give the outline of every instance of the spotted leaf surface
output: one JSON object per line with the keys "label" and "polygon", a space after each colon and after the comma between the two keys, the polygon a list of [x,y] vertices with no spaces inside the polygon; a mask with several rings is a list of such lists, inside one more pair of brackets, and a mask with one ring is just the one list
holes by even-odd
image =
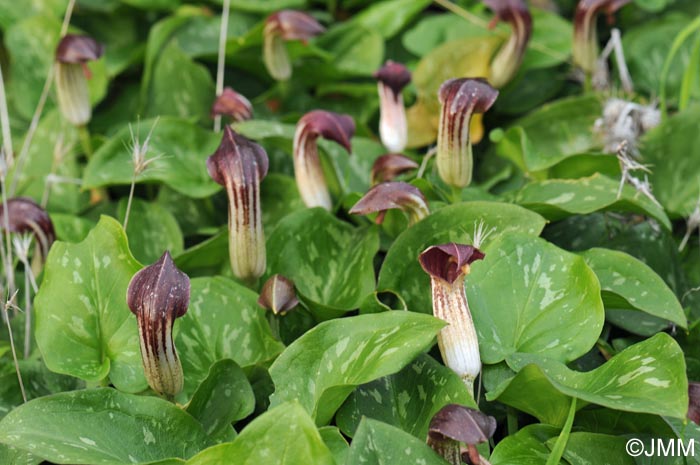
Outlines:
{"label": "spotted leaf surface", "polygon": [[270,373],[276,389],[271,398],[272,406],[296,398],[320,425],[326,424],[356,386],[398,371],[413,360],[418,354],[431,346],[437,332],[445,325],[442,321],[427,315],[401,311],[391,311],[383,313],[357,316],[325,322],[307,332],[284,350],[270,368]]}
{"label": "spotted leaf surface", "polygon": [[603,298],[606,308],[639,310],[645,313],[674,323],[683,328],[687,327],[687,320],[682,307],[672,290],[668,287],[661,277],[657,274],[647,265],[626,253],[602,248],[593,248],[581,254],[599,279],[603,293]]}
{"label": "spotted leaf surface", "polygon": [[84,241],[74,244],[57,241],[50,250],[41,289],[36,297],[36,340],[47,367],[52,371],[77,377],[92,382],[109,379],[117,388],[129,392],[139,392],[147,387],[142,367],[136,319],[126,306],[126,292],[130,279],[142,267],[130,254],[125,235],[119,223],[110,217],[103,216]]}
{"label": "spotted leaf surface", "polygon": [[405,431],[420,439],[425,439],[431,418],[446,404],[458,404],[477,408],[464,383],[456,373],[427,355],[421,355],[412,363],[396,373],[357,387],[338,412],[336,421],[346,435],[352,437],[363,417],[376,419]]}
{"label": "spotted leaf surface", "polygon": [[[520,370],[517,375],[487,394],[487,399],[500,401],[543,419],[548,418],[545,412],[550,408],[547,404],[564,396],[578,399],[617,410],[655,414],[679,418],[685,418],[688,404],[687,381],[683,352],[673,338],[662,332],[642,342],[632,345],[599,367],[589,372],[573,371],[560,362],[530,354],[514,354],[506,360],[512,369]],[[532,392],[537,385],[540,390],[550,390],[554,394],[523,398],[522,392]]]}
{"label": "spotted leaf surface", "polygon": [[617,196],[619,185],[619,180],[614,180],[597,173],[590,177],[577,179],[555,179],[529,183],[517,193],[515,199],[516,203],[539,213],[550,220],[558,220],[574,215],[592,213],[598,211],[612,211],[638,213],[655,219],[668,229],[672,226],[663,208],[629,185],[625,185],[619,200]]}
{"label": "spotted leaf surface", "polygon": [[[146,120],[133,124],[133,131],[142,145],[153,127],[153,131],[146,159],[157,158],[136,178],[136,182],[161,182],[181,193],[196,198],[206,197],[222,189],[209,178],[202,154],[212,154],[220,142],[220,136],[205,130],[186,120],[173,117],[162,117],[156,124],[155,120]],[[127,185],[131,183],[133,175],[133,165],[130,151],[124,146],[130,147],[131,135],[128,125],[124,124],[118,132],[100,147],[90,159],[83,176],[83,188],[92,188],[110,185]]]}
{"label": "spotted leaf surface", "polygon": [[396,427],[372,419],[364,418],[357,429],[347,457],[346,464],[360,464],[373,465],[392,464],[413,465],[443,465],[447,463],[421,440],[416,438]]}
{"label": "spotted leaf surface", "polygon": [[[538,236],[545,224],[545,220],[537,214],[514,205],[483,201],[475,201],[456,204],[441,209],[401,233],[390,248],[380,271],[378,290],[390,290],[400,295],[405,300],[408,310],[425,313],[432,313],[430,278],[421,268],[418,259],[419,254],[429,246],[451,242],[472,245],[475,226],[483,220],[485,231],[495,228],[493,234],[488,239],[493,240],[504,232],[521,232]],[[482,245],[489,244],[487,239]]]}
{"label": "spotted leaf surface", "polygon": [[380,246],[376,228],[359,229],[335,218],[323,209],[315,208],[302,210],[289,215],[282,220],[267,241],[268,268],[264,280],[277,273],[287,277],[293,281],[302,301],[307,300],[320,305],[342,310],[348,310],[359,307],[364,297],[374,289],[374,279],[373,258]]}
{"label": "spotted leaf surface", "polygon": [[188,461],[186,465],[218,465],[231,462],[234,457],[237,464],[255,464],[274,463],[280,465],[312,464],[317,465],[336,465],[330,451],[323,441],[320,434],[313,421],[303,407],[296,402],[288,402],[271,409],[251,422],[232,443],[226,443],[207,449]]}
{"label": "spotted leaf surface", "polygon": [[233,359],[240,367],[246,367],[269,360],[281,351],[283,345],[274,339],[262,308],[257,303],[257,294],[227,278],[220,277],[208,278],[196,278],[191,280],[191,295],[189,311],[180,320],[180,328],[175,340],[185,376],[185,395],[189,396],[207,376],[213,364],[221,359]]}
{"label": "spotted leaf surface", "polygon": [[467,295],[479,340],[482,362],[489,364],[498,363],[514,352],[536,353],[567,362],[580,357],[594,345],[602,329],[604,314],[597,277],[581,257],[558,248],[541,239],[521,234],[508,234],[494,241],[484,251],[486,259],[472,264],[472,272],[466,279]]}
{"label": "spotted leaf surface", "polygon": [[186,411],[200,422],[210,436],[233,431],[231,423],[246,417],[253,412],[255,405],[255,399],[253,391],[242,369],[232,360],[226,359],[215,363],[211,368],[207,377],[200,385],[187,406]]}
{"label": "spotted leaf surface", "polygon": [[202,426],[192,417],[171,403],[155,397],[143,397],[127,394],[108,388],[61,393],[36,399],[14,410],[0,422],[0,442],[22,449],[31,450],[33,454],[50,459],[52,463],[64,464],[115,465],[127,463],[140,464],[171,458],[189,458],[210,444]]}

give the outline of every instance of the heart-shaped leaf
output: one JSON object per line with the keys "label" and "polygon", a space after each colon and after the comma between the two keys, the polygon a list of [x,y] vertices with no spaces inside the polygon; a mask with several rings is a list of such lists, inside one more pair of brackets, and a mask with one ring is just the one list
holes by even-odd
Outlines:
{"label": "heart-shaped leaf", "polygon": [[[607,464],[622,465],[634,465],[637,463],[633,457],[625,447],[630,438],[621,436],[615,436],[585,432],[572,432],[569,437],[562,457],[571,465]],[[553,449],[557,437],[549,439],[545,444],[548,448]]]}
{"label": "heart-shaped leaf", "polygon": [[131,278],[142,266],[130,254],[124,231],[116,220],[104,215],[82,243],[72,244],[59,241],[53,244],[48,257],[41,287],[36,297],[36,340],[45,362],[50,370],[94,382],[108,379],[119,389],[129,392],[139,392],[147,386],[143,372],[136,319],[126,305],[126,291]]}
{"label": "heart-shaped leaf", "polygon": [[324,322],[307,332],[284,350],[269,369],[276,389],[270,400],[273,406],[296,398],[320,426],[326,424],[356,386],[398,371],[431,345],[437,332],[444,326],[444,322],[427,315],[401,311],[391,311],[378,314],[363,315]]}
{"label": "heart-shaped leaf", "polygon": [[626,253],[602,248],[593,248],[581,254],[598,278],[603,292],[603,298],[606,308],[621,309],[636,309],[656,317],[673,322],[683,328],[687,328],[687,321],[684,311],[675,295],[662,279],[647,265]]}
{"label": "heart-shaped leaf", "polygon": [[[133,124],[133,132],[143,144],[152,128],[153,132],[149,142],[149,149],[146,159],[157,158],[136,178],[136,182],[163,182],[177,191],[192,197],[199,198],[209,196],[222,188],[212,181],[207,172],[205,157],[214,152],[220,141],[220,135],[207,131],[188,121],[172,117],[163,117],[156,122],[152,119]],[[131,183],[133,176],[133,167],[132,155],[129,149],[132,139],[129,127],[125,126],[100,147],[91,158],[85,170],[83,181],[83,188],[93,188],[111,185],[125,185]]]}
{"label": "heart-shaped leaf", "polygon": [[671,230],[671,224],[663,208],[629,185],[625,185],[619,198],[617,194],[619,187],[619,182],[597,173],[592,176],[578,179],[554,179],[529,183],[524,186],[515,196],[515,202],[539,213],[550,220],[558,220],[574,215],[587,214],[598,211],[619,211],[637,213],[649,216],[656,219],[667,229]]}
{"label": "heart-shaped leaf", "polygon": [[0,423],[0,442],[26,450],[59,464],[109,464],[120,465],[125,463],[140,464],[171,458],[189,458],[211,443],[202,427],[195,419],[171,403],[155,397],[143,397],[127,394],[108,388],[102,388],[62,393],[33,400],[12,411]]}
{"label": "heart-shaped leaf", "polygon": [[667,210],[674,216],[688,216],[693,210],[700,194],[700,187],[698,183],[700,176],[700,133],[697,129],[697,122],[700,117],[700,106],[694,106],[673,116],[645,135],[641,149],[644,162],[653,166],[650,178],[655,194]]}
{"label": "heart-shaped leaf", "polygon": [[[601,366],[589,372],[576,372],[566,367],[563,363],[536,355],[514,354],[508,358],[508,364],[519,373],[513,378],[487,394],[487,399],[500,401],[531,414],[546,422],[560,423],[549,413],[553,410],[549,404],[565,397],[575,397],[583,401],[619,410],[655,414],[681,418],[685,418],[688,406],[687,380],[683,352],[674,339],[662,332],[655,336],[628,347]],[[542,393],[533,397],[527,393]]]}
{"label": "heart-shaped leaf", "polygon": [[364,417],[356,431],[345,464],[360,464],[373,465],[392,464],[413,465],[445,465],[445,461],[425,444],[425,440],[420,440],[397,428],[381,422]]}
{"label": "heart-shaped leaf", "polygon": [[[527,426],[514,434],[507,437],[497,444],[489,458],[489,462],[493,465],[541,465],[546,462],[550,454],[550,449],[544,443],[553,437],[555,441],[559,434],[559,429],[546,425],[536,424]],[[559,462],[560,465],[565,462]]]}
{"label": "heart-shaped leaf", "polygon": [[303,464],[326,465],[336,465],[331,453],[324,443],[313,421],[303,407],[296,402],[286,402],[266,412],[250,423],[232,443],[226,443],[207,449],[188,461],[186,465],[218,465],[231,462],[234,457],[235,463],[246,464],[261,464],[271,462],[280,465],[298,465]]}
{"label": "heart-shaped leaf", "polygon": [[506,132],[495,148],[497,154],[512,161],[523,171],[527,173],[541,171],[557,164],[566,158],[588,151],[596,146],[597,142],[592,133],[592,128],[596,120],[601,115],[602,109],[599,97],[591,95],[562,99],[544,105],[517,121]]}
{"label": "heart-shaped leaf", "polygon": [[457,404],[477,408],[464,383],[456,373],[427,355],[421,355],[412,363],[396,373],[357,387],[338,412],[336,416],[336,422],[345,434],[352,437],[363,417],[372,418],[397,427],[422,440],[426,437],[430,421],[441,408],[448,404]]}
{"label": "heart-shaped leaf", "polygon": [[[126,231],[129,239],[129,245],[135,257],[143,263],[152,263],[158,260],[166,249],[174,256],[183,252],[183,246],[184,242],[181,230],[174,216],[163,207],[155,203],[146,202],[138,198],[134,198],[131,205],[131,209]],[[124,219],[128,200],[123,198],[118,207],[119,217]]]}
{"label": "heart-shaped leaf", "polygon": [[211,367],[218,361],[224,359],[232,359],[243,368],[269,360],[281,351],[282,345],[274,339],[262,308],[257,303],[257,294],[227,278],[219,277],[196,278],[191,280],[191,297],[189,310],[180,320],[179,331],[176,336],[175,341],[182,363],[185,379],[184,393],[191,394],[208,375]]}
{"label": "heart-shaped leaf", "polygon": [[[379,247],[378,233],[375,227],[360,229],[339,220],[321,208],[300,210],[291,214],[282,219],[267,241],[268,266],[263,281],[275,274],[280,274],[294,281],[301,299],[324,314],[330,311],[335,313],[358,308],[366,295],[374,290],[374,276],[373,259]],[[330,308],[325,313],[323,307]]]}
{"label": "heart-shaped leaf", "polygon": [[244,418],[253,412],[255,405],[255,397],[250,384],[241,368],[233,360],[225,359],[212,365],[206,378],[198,387],[185,410],[202,424],[206,433],[212,436],[231,430],[231,423]]}
{"label": "heart-shaped leaf", "polygon": [[541,239],[521,234],[506,234],[485,247],[485,260],[472,264],[472,272],[466,279],[467,295],[479,340],[481,356],[484,363],[496,364],[515,352],[537,353],[566,362],[579,358],[594,345],[602,329],[604,314],[599,285],[595,275],[582,258],[559,248]]}

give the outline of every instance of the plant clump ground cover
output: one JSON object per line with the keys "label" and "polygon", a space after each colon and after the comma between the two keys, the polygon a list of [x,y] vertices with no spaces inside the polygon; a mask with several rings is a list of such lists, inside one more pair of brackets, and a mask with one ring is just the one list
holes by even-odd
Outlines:
{"label": "plant clump ground cover", "polygon": [[700,7],[696,0],[64,0],[0,1],[0,136],[0,254],[2,295],[0,341],[0,464],[100,464],[473,465],[700,464]]}

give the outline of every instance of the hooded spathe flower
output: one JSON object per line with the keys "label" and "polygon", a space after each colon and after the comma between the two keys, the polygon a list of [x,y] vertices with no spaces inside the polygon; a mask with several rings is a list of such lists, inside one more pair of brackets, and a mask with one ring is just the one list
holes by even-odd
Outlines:
{"label": "hooded spathe flower", "polygon": [[484,2],[496,15],[492,24],[500,20],[510,23],[512,31],[508,40],[500,49],[498,53],[491,62],[491,68],[489,80],[494,87],[500,88],[510,81],[516,73],[523,59],[532,30],[532,19],[526,3],[522,0],[484,0]]}
{"label": "hooded spathe flower", "polygon": [[[497,424],[495,418],[484,414],[477,410],[456,404],[448,404],[436,413],[431,420],[427,440],[428,445],[451,464],[460,465],[465,462],[475,464],[481,463],[481,458],[475,445],[488,441],[495,432]],[[469,460],[463,460],[460,444],[465,444],[468,448],[467,456]]]}
{"label": "hooded spathe flower", "polygon": [[477,335],[472,319],[464,287],[465,276],[470,272],[470,264],[485,257],[479,249],[472,246],[452,243],[430,247],[420,254],[419,260],[424,271],[430,275],[432,292],[433,315],[449,323],[438,335],[438,344],[445,364],[459,375],[473,394],[473,384],[481,369],[481,365]]}
{"label": "hooded spathe flower", "polygon": [[426,198],[418,188],[407,183],[401,182],[386,182],[373,187],[350,209],[349,213],[365,215],[372,213],[379,212],[376,222],[380,224],[383,220],[386,210],[393,209],[400,209],[408,214],[410,224],[414,224],[429,215],[429,209]]}
{"label": "hooded spathe flower", "polygon": [[231,266],[234,276],[247,281],[256,279],[264,273],[266,265],[266,256],[265,241],[261,216],[260,193],[260,183],[267,173],[268,167],[268,160],[266,152],[261,146],[234,132],[229,126],[225,126],[222,141],[216,152],[207,159],[208,172],[214,181],[226,188],[229,204],[229,250]]}
{"label": "hooded spathe flower", "polygon": [[383,144],[389,151],[400,152],[405,148],[407,141],[407,123],[402,94],[402,89],[411,81],[411,74],[403,64],[389,60],[383,67],[374,74],[378,84],[378,91],[380,99],[380,136]]}
{"label": "hooded spathe flower", "polygon": [[7,207],[8,211],[7,220],[5,217],[4,204],[0,201],[0,229],[5,229],[6,221],[10,232],[22,234],[30,232],[34,235],[42,260],[46,259],[50,247],[56,239],[54,227],[52,222],[47,212],[40,206],[30,198],[22,197],[18,197],[7,200]]}
{"label": "hooded spathe flower", "polygon": [[473,167],[472,145],[470,138],[470,124],[473,113],[484,113],[492,106],[498,95],[498,91],[482,79],[462,78],[445,81],[441,86],[438,94],[441,105],[441,110],[438,133],[436,162],[439,174],[442,180],[449,185],[460,188],[467,186],[471,182]]}
{"label": "hooded spathe flower", "polygon": [[596,70],[599,51],[596,27],[596,20],[599,13],[604,10],[610,20],[613,13],[623,6],[630,2],[630,0],[580,0],[577,6],[574,19],[574,33],[572,53],[574,63],[582,69],[588,74],[593,74]]}
{"label": "hooded spathe flower", "polygon": [[351,145],[350,140],[354,134],[355,126],[353,119],[347,115],[320,110],[314,110],[304,115],[297,124],[293,147],[295,176],[298,189],[305,204],[309,207],[321,207],[330,211],[332,207],[332,203],[319,158],[317,141],[319,137],[335,141],[351,153]]}
{"label": "hooded spathe flower", "polygon": [[311,16],[303,12],[291,10],[283,10],[275,13],[267,18],[264,30],[264,44],[263,57],[267,70],[274,79],[280,81],[288,80],[291,76],[292,70],[285,42],[292,40],[300,40],[304,42],[324,32],[325,28],[321,25]]}
{"label": "hooded spathe flower", "polygon": [[190,298],[190,278],[176,267],[167,250],[158,261],[135,274],[130,283],[127,292],[127,304],[138,320],[141,351],[146,379],[153,390],[162,395],[174,396],[182,390],[184,381],[182,369],[172,337],[173,321],[187,312]]}
{"label": "hooded spathe flower", "polygon": [[101,58],[104,50],[103,46],[89,36],[69,34],[62,38],[56,49],[56,73],[55,78],[58,103],[62,114],[70,123],[76,126],[82,126],[90,122],[92,109],[87,80],[91,75],[85,63]]}
{"label": "hooded spathe flower", "polygon": [[216,116],[229,116],[233,121],[238,122],[251,119],[253,115],[253,110],[250,101],[243,95],[235,91],[230,87],[225,87],[221,95],[217,97],[212,106],[211,113],[212,118]]}
{"label": "hooded spathe flower", "polygon": [[391,181],[398,176],[408,171],[419,168],[419,165],[413,160],[401,154],[386,154],[377,158],[373,164],[371,171],[370,180],[372,185],[384,182]]}

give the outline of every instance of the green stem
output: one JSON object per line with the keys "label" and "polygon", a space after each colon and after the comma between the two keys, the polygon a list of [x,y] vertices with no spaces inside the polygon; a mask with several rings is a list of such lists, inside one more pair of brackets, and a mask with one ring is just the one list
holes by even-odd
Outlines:
{"label": "green stem", "polygon": [[450,199],[450,203],[454,204],[462,201],[461,197],[462,193],[462,188],[451,186]]}
{"label": "green stem", "polygon": [[560,462],[568,441],[576,412],[576,398],[572,398],[569,411],[568,416],[558,438],[557,439],[547,460],[546,465],[558,465]]}
{"label": "green stem", "polygon": [[[660,106],[662,113],[662,117],[665,121],[668,115],[668,112],[666,96],[666,88],[667,80],[674,58],[685,41],[695,32],[700,29],[700,16],[678,33],[673,42],[670,50],[667,56],[662,69],[659,80],[659,96]],[[689,64],[693,67],[693,62]]]}
{"label": "green stem", "polygon": [[518,421],[517,417],[517,413],[515,409],[509,406],[507,409],[507,427],[508,435],[514,435],[519,429]]}
{"label": "green stem", "polygon": [[90,135],[89,131],[85,125],[78,127],[78,131],[81,144],[84,153],[88,160],[92,158],[93,152]]}
{"label": "green stem", "polygon": [[698,72],[698,68],[700,68],[700,33],[696,37],[689,60],[689,64],[683,76],[679,99],[679,110],[682,111],[687,108],[691,97],[693,83],[697,81]]}

